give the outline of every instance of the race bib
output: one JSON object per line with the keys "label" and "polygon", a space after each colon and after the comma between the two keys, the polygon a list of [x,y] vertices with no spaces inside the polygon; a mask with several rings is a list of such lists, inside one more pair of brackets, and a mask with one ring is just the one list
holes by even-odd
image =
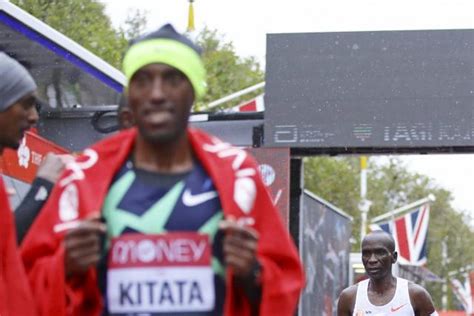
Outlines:
{"label": "race bib", "polygon": [[215,304],[214,273],[211,267],[211,249],[208,235],[191,232],[173,232],[160,235],[126,234],[112,240],[108,260],[107,283],[107,294],[109,313],[144,313],[213,311]]}

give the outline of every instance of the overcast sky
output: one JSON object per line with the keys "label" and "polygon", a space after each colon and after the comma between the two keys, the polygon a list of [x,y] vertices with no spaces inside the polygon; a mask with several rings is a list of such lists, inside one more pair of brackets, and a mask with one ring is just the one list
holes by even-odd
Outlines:
{"label": "overcast sky", "polygon": [[[388,30],[438,29],[474,29],[474,0],[399,0],[395,1],[373,0],[368,1],[334,0],[294,0],[290,1],[266,0],[195,0],[194,4],[196,28],[200,29],[205,25],[222,33],[226,39],[233,42],[239,55],[244,56],[254,56],[265,65],[266,33],[348,31]],[[452,191],[455,198],[454,207],[474,211],[474,155],[432,155],[403,157],[410,169],[423,173],[435,179],[438,184]],[[152,30],[170,21],[179,31],[184,31],[187,24],[188,0],[136,0],[132,1],[102,0],[107,6],[107,11],[115,26],[122,24],[130,10],[136,8],[148,11],[148,30]]]}

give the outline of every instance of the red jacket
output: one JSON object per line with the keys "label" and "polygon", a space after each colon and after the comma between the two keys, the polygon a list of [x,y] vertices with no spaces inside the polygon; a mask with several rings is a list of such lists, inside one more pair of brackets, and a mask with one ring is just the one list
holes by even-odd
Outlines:
{"label": "red jacket", "polygon": [[[54,189],[50,198],[22,244],[22,255],[35,298],[43,316],[82,315],[99,315],[102,308],[101,296],[97,287],[96,269],[91,267],[86,277],[66,281],[64,275],[64,252],[62,244],[63,235],[53,231],[56,224],[86,217],[101,210],[103,202],[113,177],[128,157],[136,137],[136,130],[132,129],[120,133],[98,143],[85,151],[83,155],[77,159],[75,164],[69,166]],[[257,171],[255,162],[245,151],[233,147],[200,131],[189,129],[188,135],[195,154],[200,162],[212,178],[219,193],[225,217],[231,215],[237,218],[250,217],[255,221],[254,227],[260,234],[257,256],[263,268],[262,279],[262,296],[260,315],[293,315],[304,282],[302,269],[297,251],[284,226]],[[250,306],[240,290],[235,290],[232,285],[231,271],[227,271],[227,287],[225,305],[225,316],[241,316],[250,315]]]}
{"label": "red jacket", "polygon": [[16,243],[15,230],[12,213],[4,186],[2,177],[0,174],[0,315],[5,316],[32,316],[36,315],[35,305],[21,260],[17,248]]}

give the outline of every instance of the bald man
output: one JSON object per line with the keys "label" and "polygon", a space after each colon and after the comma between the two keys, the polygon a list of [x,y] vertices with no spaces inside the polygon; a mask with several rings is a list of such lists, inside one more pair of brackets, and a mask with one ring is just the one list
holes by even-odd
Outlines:
{"label": "bald man", "polygon": [[394,277],[392,273],[392,265],[396,263],[398,254],[395,249],[395,243],[392,236],[382,231],[376,231],[366,235],[362,242],[362,261],[366,272],[369,278],[345,289],[340,295],[338,305],[337,316],[362,316],[366,315],[375,316],[391,315],[396,316],[408,316],[412,315],[421,316],[437,316],[432,300],[428,292],[421,286],[401,278]]}

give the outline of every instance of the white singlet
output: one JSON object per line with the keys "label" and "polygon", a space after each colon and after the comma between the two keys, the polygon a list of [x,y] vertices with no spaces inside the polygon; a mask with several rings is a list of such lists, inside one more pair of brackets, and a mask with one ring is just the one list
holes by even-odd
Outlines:
{"label": "white singlet", "polygon": [[394,296],[390,302],[382,306],[378,306],[371,304],[368,298],[368,288],[369,280],[366,280],[359,282],[357,290],[356,299],[353,316],[405,316],[415,316],[414,311],[410,300],[408,288],[408,281],[397,277],[396,291]]}

